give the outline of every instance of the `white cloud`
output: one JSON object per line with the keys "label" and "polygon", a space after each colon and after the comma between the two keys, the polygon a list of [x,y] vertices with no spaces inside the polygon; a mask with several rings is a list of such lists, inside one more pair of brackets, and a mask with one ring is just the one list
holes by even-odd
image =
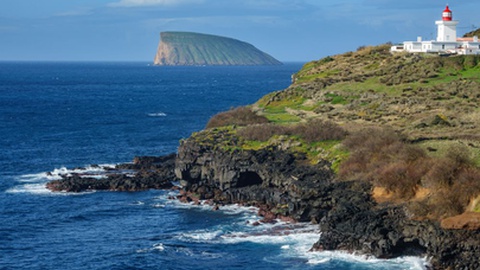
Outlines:
{"label": "white cloud", "polygon": [[110,3],[109,6],[116,7],[132,7],[151,6],[171,6],[185,4],[200,3],[204,1],[202,0],[121,0],[118,2]]}

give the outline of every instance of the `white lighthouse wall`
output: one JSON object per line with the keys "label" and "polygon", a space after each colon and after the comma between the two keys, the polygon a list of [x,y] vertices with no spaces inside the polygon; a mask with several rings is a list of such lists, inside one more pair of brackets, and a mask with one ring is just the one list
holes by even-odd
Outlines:
{"label": "white lighthouse wall", "polygon": [[440,42],[456,42],[457,35],[456,26],[458,23],[458,21],[436,21],[437,27],[437,41]]}

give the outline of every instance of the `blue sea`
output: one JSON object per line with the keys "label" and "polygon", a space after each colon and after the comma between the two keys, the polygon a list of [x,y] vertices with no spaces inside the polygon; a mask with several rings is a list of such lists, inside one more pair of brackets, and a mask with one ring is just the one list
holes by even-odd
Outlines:
{"label": "blue sea", "polygon": [[169,154],[177,150],[179,140],[203,128],[210,117],[229,108],[252,103],[267,93],[289,87],[292,74],[301,68],[301,63],[288,63],[282,66],[238,67],[164,67],[152,66],[147,63],[19,62],[0,62],[0,269],[247,269],[424,269],[425,259],[411,257],[388,260],[383,260],[339,252],[308,252],[321,233],[316,225],[298,224],[251,225],[258,220],[256,209],[236,206],[224,206],[218,211],[212,211],[211,207],[183,204],[167,198],[176,195],[174,191],[116,192],[89,192],[77,194],[52,193],[45,189],[45,182],[71,172],[94,173],[102,169],[91,165],[111,166],[132,161],[135,156]]}

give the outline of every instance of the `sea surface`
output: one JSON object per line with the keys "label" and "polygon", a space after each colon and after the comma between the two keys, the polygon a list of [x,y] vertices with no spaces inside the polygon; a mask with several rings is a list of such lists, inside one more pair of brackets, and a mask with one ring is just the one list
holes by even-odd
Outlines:
{"label": "sea surface", "polygon": [[309,224],[284,224],[251,226],[258,219],[255,209],[236,206],[223,207],[218,211],[212,211],[211,207],[187,205],[167,198],[175,192],[154,190],[142,192],[90,192],[77,194],[51,193],[45,189],[45,183],[64,174],[79,172],[101,173],[101,169],[90,164],[113,166],[118,163],[130,162],[138,155],[163,155],[177,151],[178,141],[203,128],[210,117],[229,108],[252,103],[267,93],[286,88],[290,83],[291,75],[302,67],[300,63],[288,63],[282,66],[260,67],[158,67],[143,63],[100,63],[0,62],[0,269],[295,269],[424,269],[425,259],[411,257],[388,260],[382,260],[338,252],[307,252],[320,234],[317,226]]}

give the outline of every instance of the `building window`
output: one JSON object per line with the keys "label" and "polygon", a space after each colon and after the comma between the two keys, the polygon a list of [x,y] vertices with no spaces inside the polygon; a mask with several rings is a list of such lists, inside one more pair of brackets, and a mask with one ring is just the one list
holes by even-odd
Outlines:
{"label": "building window", "polygon": [[443,43],[442,45],[442,49],[445,49],[445,45]]}

